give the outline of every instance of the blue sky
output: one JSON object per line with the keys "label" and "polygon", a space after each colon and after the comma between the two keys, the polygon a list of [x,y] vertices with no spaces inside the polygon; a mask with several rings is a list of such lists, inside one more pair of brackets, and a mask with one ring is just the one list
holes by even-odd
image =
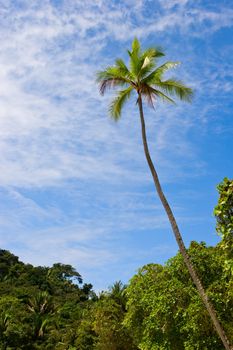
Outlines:
{"label": "blue sky", "polygon": [[158,103],[153,111],[145,107],[145,113],[151,154],[157,168],[166,194],[173,208],[186,244],[193,240],[215,244],[219,241],[215,231],[215,222],[212,212],[217,200],[216,185],[226,176],[232,178],[233,121],[232,116],[233,1],[144,0],[110,1],[106,0],[26,1],[0,1],[0,34],[1,38],[0,67],[0,247],[11,251],[23,261],[38,265],[50,265],[56,262],[72,264],[81,274],[86,282],[91,282],[96,290],[105,289],[117,280],[128,281],[141,265],[152,262],[162,263],[175,254],[178,249],[165,215],[155,193],[153,185],[144,157],[140,136],[140,127],[137,107],[133,99],[124,110],[120,123],[114,123],[108,116],[108,105],[112,97],[111,93],[101,98],[95,80],[95,72],[114,62],[115,57],[127,59],[126,50],[135,36],[139,38],[143,47],[162,45],[166,53],[165,59],[183,62],[171,75],[179,78],[195,90],[195,97],[191,105],[180,103],[174,106]]}

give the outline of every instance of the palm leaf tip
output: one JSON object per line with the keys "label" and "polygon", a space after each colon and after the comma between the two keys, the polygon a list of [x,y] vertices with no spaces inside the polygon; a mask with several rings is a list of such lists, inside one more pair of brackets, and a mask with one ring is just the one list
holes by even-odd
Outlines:
{"label": "palm leaf tip", "polygon": [[109,67],[104,71],[100,71],[96,73],[96,81],[99,85],[99,90],[101,95],[105,95],[104,94],[107,88],[111,88],[114,84],[113,79],[114,81],[114,78],[110,71],[111,67]]}
{"label": "palm leaf tip", "polygon": [[153,48],[149,48],[144,51],[142,57],[145,58],[146,56],[150,58],[154,58],[154,59],[165,56],[165,55],[162,48],[160,47],[151,47]]}
{"label": "palm leaf tip", "polygon": [[97,71],[96,74],[96,82],[99,83],[105,78],[106,74],[106,72],[104,71]]}
{"label": "palm leaf tip", "polygon": [[107,88],[111,85],[109,81],[107,80],[102,80],[99,85],[99,91],[101,95],[105,95],[104,94]]}
{"label": "palm leaf tip", "polygon": [[106,79],[106,75],[104,71],[98,71],[96,74],[96,82],[99,86],[99,91],[101,95],[104,95],[104,93],[106,89],[106,83],[107,85]]}
{"label": "palm leaf tip", "polygon": [[132,52],[138,53],[140,50],[140,44],[139,40],[135,37],[132,43]]}
{"label": "palm leaf tip", "polygon": [[194,97],[194,93],[193,89],[186,87],[186,91],[187,89],[184,100],[190,103],[192,102]]}
{"label": "palm leaf tip", "polygon": [[157,81],[156,85],[171,95],[177,96],[180,100],[188,102],[191,102],[193,97],[193,90],[190,88],[184,85],[181,81],[173,79],[171,79],[158,83]]}
{"label": "palm leaf tip", "polygon": [[181,99],[179,100],[185,101],[191,103],[193,99],[194,93],[192,89],[188,87],[184,86],[181,87],[181,89],[180,87],[176,93],[176,95]]}

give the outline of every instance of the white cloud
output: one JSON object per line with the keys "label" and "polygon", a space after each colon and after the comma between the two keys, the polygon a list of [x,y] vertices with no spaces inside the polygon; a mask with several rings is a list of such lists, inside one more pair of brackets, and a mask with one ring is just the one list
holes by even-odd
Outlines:
{"label": "white cloud", "polygon": [[[0,64],[0,74],[1,78],[0,95],[1,170],[0,181],[2,185],[35,186],[58,184],[70,178],[110,178],[115,174],[121,176],[136,177],[135,172],[120,165],[120,160],[127,156],[136,161],[138,150],[135,145],[138,140],[129,139],[128,131],[131,120],[118,128],[101,118],[106,112],[106,100],[100,100],[94,80],[95,71],[110,60],[102,56],[102,49],[113,35],[116,40],[124,40],[135,35],[144,36],[178,26],[186,27],[195,23],[201,23],[208,18],[214,26],[227,24],[231,17],[231,11],[218,13],[197,9],[193,9],[184,16],[183,11],[171,12],[176,1],[167,2],[165,12],[155,21],[153,15],[135,26],[131,20],[139,12],[145,10],[146,2],[139,1],[135,3],[127,2],[125,6],[98,1],[94,4],[69,1],[57,8],[46,1],[41,5],[25,1],[22,8],[14,6],[14,2],[4,3]],[[156,144],[158,150],[165,150],[169,145],[169,135],[174,135],[173,130],[177,121],[169,110],[160,108],[159,113],[166,113],[167,117],[161,126],[159,122],[153,123],[152,127],[156,125],[156,133],[158,137]],[[192,150],[187,142],[179,140],[179,131],[176,129],[176,149],[178,154],[186,150],[191,156]],[[186,130],[192,125],[188,120],[181,119],[182,127]],[[180,7],[185,8],[189,2],[183,1]],[[132,130],[132,134],[138,132],[136,125]],[[143,164],[141,159],[138,164],[139,168]],[[230,88],[226,82],[226,89]],[[183,113],[181,108],[178,113]]]}
{"label": "white cloud", "polygon": [[[168,227],[167,221],[160,207],[154,199],[153,185],[143,154],[137,109],[133,102],[125,111],[121,123],[115,124],[107,119],[107,105],[110,100],[110,94],[104,98],[99,96],[95,80],[95,72],[108,64],[112,64],[115,57],[126,55],[123,49],[134,36],[139,36],[145,43],[148,36],[158,43],[161,38],[163,45],[174,43],[173,31],[181,31],[189,40],[195,35],[203,39],[207,29],[210,33],[232,24],[232,10],[223,8],[219,11],[203,8],[200,4],[185,0],[179,2],[175,0],[159,2],[129,0],[125,2],[97,1],[67,1],[53,6],[50,1],[39,2],[23,1],[19,7],[12,1],[4,1],[0,10],[1,22],[0,85],[0,185],[5,202],[1,204],[0,222],[2,232],[1,245],[13,248],[28,261],[39,264],[44,251],[43,264],[51,263],[60,259],[66,262],[102,268],[111,261],[119,261],[121,253],[126,262],[126,252],[118,252],[114,244],[119,231],[124,233],[134,230],[148,230],[152,227],[157,231]],[[157,105],[155,111],[145,109],[151,151],[158,164],[162,180],[167,182],[187,176],[194,177],[204,171],[205,164],[197,155],[197,151],[186,135],[194,127],[196,118],[203,121],[208,110],[199,111],[200,105],[197,100],[193,107],[181,105],[174,107]],[[195,87],[203,87],[214,93],[220,89],[228,93],[231,87],[228,77],[231,71],[229,63],[219,66],[215,56],[209,55],[208,60],[212,70],[199,68],[199,58],[181,38],[175,52],[173,44],[170,53],[180,56],[190,71],[189,75],[180,68],[175,73],[180,74]],[[177,208],[182,223],[186,220],[181,209]],[[41,192],[46,199],[40,201],[37,190]],[[148,187],[144,195],[144,189],[143,184]]]}

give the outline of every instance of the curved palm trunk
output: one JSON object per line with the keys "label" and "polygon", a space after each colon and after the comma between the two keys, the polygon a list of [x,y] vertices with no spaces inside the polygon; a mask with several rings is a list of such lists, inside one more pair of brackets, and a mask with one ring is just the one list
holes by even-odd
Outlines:
{"label": "curved palm trunk", "polygon": [[145,155],[152,175],[157,192],[164,208],[166,212],[181,253],[184,259],[185,263],[192,278],[192,279],[196,286],[202,300],[205,306],[208,311],[218,335],[219,335],[226,350],[233,350],[225,333],[217,317],[216,313],[205,292],[201,282],[192,264],[189,256],[186,249],[181,235],[177,224],[174,216],[169,204],[162,190],[156,170],[151,159],[148,147],[146,133],[144,117],[143,113],[142,100],[139,92],[138,103],[140,115],[142,136]]}

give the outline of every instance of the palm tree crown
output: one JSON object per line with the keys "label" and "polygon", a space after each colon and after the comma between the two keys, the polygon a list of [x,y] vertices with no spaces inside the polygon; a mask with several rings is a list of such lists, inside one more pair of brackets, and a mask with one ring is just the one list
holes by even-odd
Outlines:
{"label": "palm tree crown", "polygon": [[120,119],[122,108],[125,103],[130,97],[133,91],[135,91],[140,95],[146,99],[150,106],[153,107],[155,99],[160,99],[174,104],[174,100],[170,96],[176,96],[180,99],[186,101],[191,101],[193,92],[191,88],[187,87],[180,81],[176,79],[164,79],[163,76],[166,71],[179,65],[179,62],[168,61],[157,67],[157,59],[165,55],[160,48],[149,48],[142,52],[139,41],[135,38],[133,41],[131,51],[127,50],[129,57],[129,69],[122,59],[116,59],[114,66],[109,66],[103,71],[97,72],[97,80],[100,84],[100,93],[104,95],[106,89],[118,87],[124,88],[117,92],[117,94],[110,106],[110,115],[116,120]]}

